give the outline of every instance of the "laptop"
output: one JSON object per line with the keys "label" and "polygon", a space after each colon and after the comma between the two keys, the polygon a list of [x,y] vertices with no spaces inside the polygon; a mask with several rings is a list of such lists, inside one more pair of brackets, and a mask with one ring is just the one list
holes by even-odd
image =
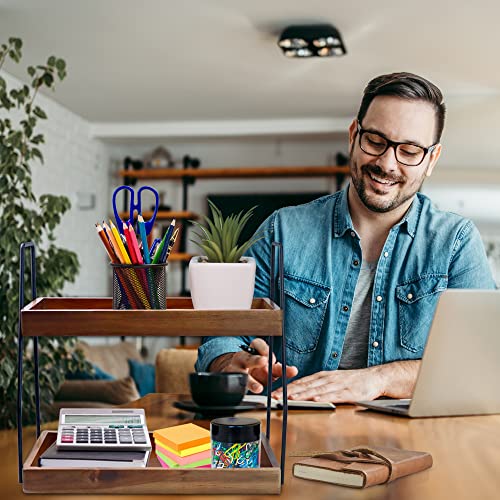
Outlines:
{"label": "laptop", "polygon": [[392,399],[357,402],[358,405],[374,410],[411,417],[427,417],[494,414],[500,412],[500,290],[449,289],[444,291],[439,299],[427,341],[412,399]]}

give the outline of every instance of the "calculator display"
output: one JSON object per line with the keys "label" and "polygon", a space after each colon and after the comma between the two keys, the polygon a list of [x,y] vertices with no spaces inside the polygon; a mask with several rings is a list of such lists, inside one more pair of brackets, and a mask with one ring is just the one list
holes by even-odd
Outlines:
{"label": "calculator display", "polygon": [[118,424],[141,424],[141,420],[140,416],[136,415],[131,416],[109,415],[86,415],[66,414],[64,422],[66,424],[95,424],[99,425]]}

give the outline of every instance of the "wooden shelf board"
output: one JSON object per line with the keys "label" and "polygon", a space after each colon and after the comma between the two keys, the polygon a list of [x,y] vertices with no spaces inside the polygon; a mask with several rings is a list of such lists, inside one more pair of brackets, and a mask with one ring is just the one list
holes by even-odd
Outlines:
{"label": "wooden shelf board", "polygon": [[168,259],[169,262],[180,262],[178,261],[185,262],[189,262],[193,256],[192,254],[177,252],[179,253],[171,253]]}
{"label": "wooden shelf board", "polygon": [[167,297],[167,310],[112,310],[112,298],[65,298],[37,298],[21,310],[22,332],[23,336],[53,336],[55,331],[60,336],[206,336],[214,335],[221,336],[281,336],[282,310],[268,298],[253,298],[252,309],[246,310],[194,310],[191,297]]}
{"label": "wooden shelf board", "polygon": [[[197,219],[198,215],[194,212],[188,211],[158,211],[156,218],[158,220],[184,219]],[[153,211],[143,211],[142,214],[145,221],[150,220],[153,214]],[[122,220],[128,219],[129,213],[127,212],[119,212],[119,215]]]}
{"label": "wooden shelf board", "polygon": [[128,171],[123,170],[119,171],[118,176],[125,177],[143,179],[179,179],[186,176],[198,178],[234,178],[247,177],[251,178],[262,177],[318,177],[349,173],[349,167],[327,166],[295,166],[293,167],[281,166],[275,167],[238,167],[232,168],[168,169],[148,169]]}
{"label": "wooden shelf board", "polygon": [[[23,489],[24,493],[61,494],[75,494],[79,495],[83,493],[96,495],[113,494],[139,494],[143,495],[162,494],[205,494],[209,484],[211,494],[247,495],[251,484],[251,494],[279,494],[281,489],[280,478],[280,467],[265,435],[261,434],[261,467],[252,469],[248,468],[234,469],[223,468],[215,469],[168,469],[161,467],[156,456],[154,444],[146,468],[73,468],[39,467],[38,462],[43,452],[56,441],[57,432],[44,430],[31,450],[23,466]],[[154,443],[154,436],[150,433],[151,442]]]}

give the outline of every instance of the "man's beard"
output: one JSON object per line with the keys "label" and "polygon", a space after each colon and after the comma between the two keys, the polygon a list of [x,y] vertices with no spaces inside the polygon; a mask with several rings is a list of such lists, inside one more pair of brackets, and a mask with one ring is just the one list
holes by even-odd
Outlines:
{"label": "man's beard", "polygon": [[351,164],[352,182],[362,203],[371,211],[379,213],[386,213],[396,209],[412,198],[418,192],[424,181],[425,177],[425,170],[421,178],[408,187],[409,191],[398,190],[392,198],[383,200],[374,196],[370,196],[367,191],[366,178],[371,174],[380,179],[399,183],[403,185],[407,182],[407,178],[402,175],[397,176],[393,175],[389,177],[379,166],[371,164],[364,164],[359,168],[351,156]]}

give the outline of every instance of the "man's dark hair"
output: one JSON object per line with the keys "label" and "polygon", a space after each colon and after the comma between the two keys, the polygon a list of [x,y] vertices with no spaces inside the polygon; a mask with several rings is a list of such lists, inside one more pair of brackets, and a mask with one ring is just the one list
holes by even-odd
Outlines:
{"label": "man's dark hair", "polygon": [[436,115],[436,132],[435,143],[439,143],[444,126],[445,114],[446,110],[442,94],[439,88],[429,81],[422,77],[411,73],[400,72],[378,76],[371,80],[365,88],[357,118],[358,122],[361,123],[366,114],[369,107],[374,98],[378,96],[393,96],[411,100],[419,100],[430,103],[434,108]]}

